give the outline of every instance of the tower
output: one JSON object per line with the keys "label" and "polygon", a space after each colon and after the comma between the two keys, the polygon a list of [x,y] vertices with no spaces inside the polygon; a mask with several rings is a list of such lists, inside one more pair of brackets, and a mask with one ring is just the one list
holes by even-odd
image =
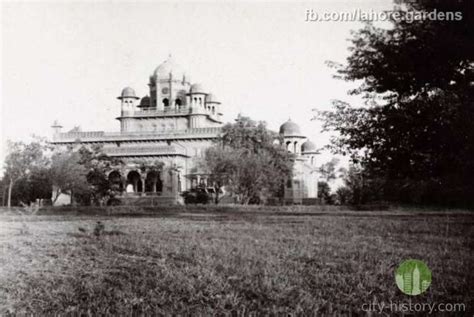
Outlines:
{"label": "tower", "polygon": [[204,88],[201,84],[197,83],[196,83],[191,86],[190,91],[187,95],[189,104],[193,109],[198,110],[206,110],[206,99],[207,93],[206,93]]}
{"label": "tower", "polygon": [[206,106],[209,110],[211,114],[211,115],[215,116],[220,120],[222,116],[222,113],[220,108],[221,102],[220,103],[213,93],[211,93],[206,96]]}
{"label": "tower", "polygon": [[303,141],[306,137],[302,135],[300,127],[290,119],[280,126],[280,133],[283,137],[285,146],[288,151],[297,155],[301,155],[301,146]]}
{"label": "tower", "polygon": [[116,98],[121,101],[121,115],[118,119],[121,124],[121,132],[125,132],[130,130],[130,121],[129,117],[134,115],[133,114],[136,110],[136,102],[139,98],[136,95],[135,90],[130,87],[125,87],[122,91],[120,96]]}
{"label": "tower", "polygon": [[51,128],[52,126],[53,132],[53,136],[57,135],[61,132],[62,126],[58,121],[59,120],[55,120],[52,125]]}
{"label": "tower", "polygon": [[131,112],[136,111],[136,102],[139,98],[137,97],[135,92],[133,88],[129,87],[125,87],[122,91],[120,96],[116,98],[120,100],[121,100],[121,109],[122,115],[126,114],[127,112]]}
{"label": "tower", "polygon": [[175,63],[174,59],[170,55],[167,60],[158,66],[150,77],[149,85],[150,93],[150,107],[155,108],[158,110],[166,111],[172,109],[179,109],[186,105],[186,94],[189,90],[190,84],[189,78],[179,65]]}
{"label": "tower", "polygon": [[312,141],[308,140],[302,144],[301,149],[301,154],[306,158],[308,162],[311,166],[315,166],[316,162],[316,157],[319,153],[315,145]]}
{"label": "tower", "polygon": [[202,122],[205,118],[206,114],[209,114],[209,110],[207,109],[206,98],[207,94],[204,88],[201,84],[196,83],[191,86],[189,93],[186,94],[187,102],[190,108],[190,112],[191,114],[189,124],[189,128],[198,128],[202,126]]}
{"label": "tower", "polygon": [[421,287],[420,289],[421,284],[420,277],[420,272],[418,268],[418,265],[415,265],[415,267],[413,271],[413,278],[412,282],[413,284],[412,291],[412,295],[417,295],[421,293]]}

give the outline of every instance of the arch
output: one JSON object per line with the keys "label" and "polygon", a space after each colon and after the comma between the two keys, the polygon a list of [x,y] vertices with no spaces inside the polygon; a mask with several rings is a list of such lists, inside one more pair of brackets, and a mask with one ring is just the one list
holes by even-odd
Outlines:
{"label": "arch", "polygon": [[215,106],[212,106],[212,114],[215,114]]}
{"label": "arch", "polygon": [[108,179],[111,186],[111,189],[115,191],[123,192],[124,188],[123,187],[122,177],[119,171],[115,170],[109,174]]}
{"label": "arch", "polygon": [[178,107],[182,106],[182,100],[179,98],[178,97],[175,101],[175,105]]}
{"label": "arch", "polygon": [[163,187],[159,172],[155,171],[151,171],[147,173],[147,176],[145,180],[145,191],[148,192],[162,192],[162,187]]}
{"label": "arch", "polygon": [[168,98],[164,98],[162,101],[164,107],[168,107],[169,105],[169,99]]}
{"label": "arch", "polygon": [[294,154],[299,153],[298,148],[298,143],[296,140],[294,143],[294,153],[296,153]]}
{"label": "arch", "polygon": [[135,171],[130,171],[127,176],[127,187],[129,183],[130,184],[133,186],[133,192],[136,193],[142,192],[143,187],[141,178],[140,174],[137,171],[133,170]]}
{"label": "arch", "polygon": [[286,148],[288,152],[291,152],[290,144],[291,146],[291,141],[287,141],[286,144]]}

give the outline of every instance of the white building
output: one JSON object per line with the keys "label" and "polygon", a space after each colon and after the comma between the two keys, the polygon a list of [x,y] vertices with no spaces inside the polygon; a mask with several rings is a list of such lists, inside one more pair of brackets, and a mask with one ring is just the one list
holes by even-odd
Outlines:
{"label": "white building", "polygon": [[[118,184],[123,193],[122,198],[145,197],[153,197],[161,202],[176,203],[181,200],[181,192],[200,185],[210,185],[210,176],[199,170],[199,163],[205,151],[219,135],[222,125],[222,105],[215,96],[198,83],[191,84],[189,77],[170,57],[155,69],[149,80],[149,95],[139,98],[131,87],[124,88],[119,96],[121,111],[117,118],[120,122],[120,132],[82,131],[78,128],[65,132],[61,132],[62,126],[56,122],[53,126],[54,135],[52,143],[58,147],[101,145],[108,156],[120,158],[126,165],[110,171],[109,180]],[[289,203],[305,203],[305,199],[309,198],[308,202],[313,202],[317,195],[317,174],[315,168],[315,158],[318,153],[313,143],[306,140],[295,123],[288,121],[281,126],[280,131],[284,136],[286,149],[296,155],[294,179],[288,181],[285,190],[285,200]],[[152,166],[155,162],[162,162],[163,168],[159,170],[142,167],[148,165]]]}

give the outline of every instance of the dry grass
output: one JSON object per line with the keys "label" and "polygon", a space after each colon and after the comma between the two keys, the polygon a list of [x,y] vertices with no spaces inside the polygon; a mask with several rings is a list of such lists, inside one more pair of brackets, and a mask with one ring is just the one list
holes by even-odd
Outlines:
{"label": "dry grass", "polygon": [[[472,266],[473,260],[474,218],[471,212],[424,212],[412,213],[404,211],[368,212],[312,212],[308,208],[297,211],[274,209],[270,212],[230,209],[224,211],[215,210],[191,209],[180,212],[169,212],[162,216],[123,217],[85,215],[67,216],[49,215],[22,217],[11,215],[0,215],[0,314],[102,314],[119,315],[142,314],[247,314],[251,313],[342,314],[361,313],[361,304],[376,301],[406,301],[407,297],[396,288],[393,275],[397,264],[408,258],[423,259],[433,271],[433,282],[427,293],[411,298],[412,302],[464,302],[472,312],[474,299]],[[97,230],[97,221],[101,221],[103,228]]]}

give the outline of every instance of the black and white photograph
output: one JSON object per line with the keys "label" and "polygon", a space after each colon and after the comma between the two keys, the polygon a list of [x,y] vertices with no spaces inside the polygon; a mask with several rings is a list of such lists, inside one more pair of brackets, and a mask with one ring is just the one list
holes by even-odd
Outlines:
{"label": "black and white photograph", "polygon": [[474,2],[467,0],[164,1],[138,0],[1,0],[0,5],[0,316],[474,316]]}

